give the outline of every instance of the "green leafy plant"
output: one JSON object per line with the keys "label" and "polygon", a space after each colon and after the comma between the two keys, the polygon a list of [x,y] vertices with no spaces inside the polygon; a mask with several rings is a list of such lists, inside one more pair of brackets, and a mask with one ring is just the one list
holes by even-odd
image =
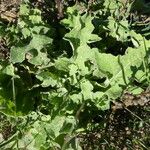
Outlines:
{"label": "green leafy plant", "polygon": [[[150,83],[150,61],[149,57],[150,49],[149,39],[132,28],[132,24],[127,18],[129,17],[132,4],[128,4],[129,8],[124,9],[124,4],[120,1],[113,1],[107,0],[101,3],[96,2],[87,7],[85,2],[64,9],[64,19],[58,20],[53,24],[49,24],[43,19],[41,10],[31,7],[30,2],[23,2],[20,7],[19,19],[16,24],[10,24],[6,26],[3,22],[0,25],[0,38],[4,38],[10,50],[9,55],[9,59],[4,60],[0,60],[0,111],[7,115],[12,115],[16,123],[20,122],[15,134],[6,140],[0,143],[0,147],[7,149],[60,149],[64,150],[77,149],[81,149],[77,136],[79,131],[88,127],[88,116],[82,126],[80,123],[84,114],[90,114],[93,108],[99,110],[108,110],[110,107],[110,102],[115,100],[122,96],[123,92],[127,90],[135,94],[139,93],[146,89]],[[126,15],[120,12],[126,10]]]}

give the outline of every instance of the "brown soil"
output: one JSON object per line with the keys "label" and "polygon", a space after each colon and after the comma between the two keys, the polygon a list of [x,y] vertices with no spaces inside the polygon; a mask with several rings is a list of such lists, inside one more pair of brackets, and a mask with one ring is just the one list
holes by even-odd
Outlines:
{"label": "brown soil", "polygon": [[[97,118],[88,124],[90,124],[90,128],[88,128],[86,132],[83,133],[78,136],[82,144],[82,146],[83,150],[136,150],[146,150],[150,149],[150,103],[146,103],[141,106],[140,104],[134,105],[135,98],[137,98],[137,102],[140,98],[140,97],[144,99],[144,95],[150,102],[150,95],[149,97],[150,92],[146,92],[136,96],[131,95],[133,102],[132,100],[132,105],[131,105],[127,107],[123,106],[123,102],[121,106],[122,107],[115,106],[113,103],[113,108],[102,115],[100,119],[98,121],[98,115],[94,118]],[[99,116],[102,113],[100,112]]]}

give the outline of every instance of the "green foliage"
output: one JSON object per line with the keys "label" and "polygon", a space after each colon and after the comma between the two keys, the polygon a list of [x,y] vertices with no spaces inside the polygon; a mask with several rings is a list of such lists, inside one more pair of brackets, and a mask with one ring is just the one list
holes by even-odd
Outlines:
{"label": "green foliage", "polygon": [[[64,149],[69,148],[76,149],[80,148],[80,147],[75,139],[71,137],[73,133],[72,132],[76,125],[76,122],[74,118],[70,116],[67,117],[59,115],[52,119],[50,115],[44,115],[40,113],[31,112],[31,113],[26,116],[22,117],[16,117],[17,121],[18,122],[22,122],[17,124],[18,128],[17,132],[14,136],[1,143],[0,144],[1,148],[3,146],[4,149],[25,149],[23,148],[30,149],[34,149],[38,150],[45,149]],[[73,145],[70,144],[70,140],[74,140],[75,144]],[[16,122],[15,118],[11,120],[15,122]],[[18,129],[23,129],[21,130]]]}
{"label": "green foliage", "polygon": [[[144,90],[150,83],[150,46],[148,38],[132,29],[131,25],[126,16],[119,12],[123,5],[121,2],[107,0],[102,3],[98,3],[90,12],[86,9],[81,12],[81,6],[76,5],[71,7],[67,7],[65,14],[65,18],[55,24],[49,24],[42,20],[42,13],[38,8],[33,8],[27,3],[21,3],[19,17],[17,24],[9,25],[0,24],[0,37],[5,38],[10,50],[10,56],[9,60],[0,60],[0,112],[14,116],[22,122],[17,129],[15,134],[6,141],[0,143],[0,147],[7,149],[37,149],[35,150],[56,149],[68,150],[75,149],[80,150],[79,142],[76,137],[79,128],[80,116],[80,112],[87,114],[84,110],[88,107],[90,112],[93,106],[99,110],[107,110],[110,106],[110,102],[120,97],[125,90],[129,90],[134,93],[138,93]],[[94,10],[100,6],[102,10]],[[29,113],[32,111],[38,111],[38,113]],[[134,81],[139,82],[137,86]],[[88,126],[85,122],[84,126]]]}

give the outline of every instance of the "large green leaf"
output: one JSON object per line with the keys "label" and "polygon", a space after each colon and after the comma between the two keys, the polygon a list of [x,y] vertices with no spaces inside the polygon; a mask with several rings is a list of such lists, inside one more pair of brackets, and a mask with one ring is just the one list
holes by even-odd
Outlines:
{"label": "large green leaf", "polygon": [[83,75],[83,76],[90,73],[90,71],[88,67],[87,65],[86,67],[85,63],[88,61],[90,61],[94,60],[95,54],[95,52],[98,52],[98,50],[94,48],[92,49],[86,44],[82,44],[84,45],[79,46],[76,51],[77,53],[77,55],[74,61],[76,65],[77,65],[79,70],[80,70],[81,75]]}
{"label": "large green leaf", "polygon": [[47,71],[42,71],[44,72],[40,72],[40,73],[36,75],[36,78],[40,80],[41,82],[42,80],[41,86],[44,87],[52,86],[52,87],[60,85],[59,84],[59,80],[58,76],[57,76],[54,74]]}
{"label": "large green leaf", "polygon": [[75,54],[76,54],[75,50],[81,45],[83,44],[84,46],[86,43],[90,43],[98,41],[101,39],[98,35],[92,33],[94,29],[94,27],[92,23],[92,19],[94,19],[89,15],[86,14],[82,16],[78,15],[74,18],[76,20],[72,22],[74,23],[73,25],[73,29],[71,29],[71,31],[65,35],[65,39],[69,41],[73,49]]}
{"label": "large green leaf", "polygon": [[10,57],[10,61],[13,63],[19,63],[24,61],[25,60],[25,56],[26,52],[27,52],[26,47],[13,47],[11,48]]}
{"label": "large green leaf", "polygon": [[64,58],[57,58],[59,59],[55,60],[55,64],[54,64],[57,69],[60,70],[67,72],[69,71],[69,65],[71,64],[71,60],[67,59],[69,58],[62,57]]}
{"label": "large green leaf", "polygon": [[52,39],[44,35],[37,34],[33,34],[33,37],[29,44],[28,46],[27,44],[27,49],[35,49],[39,51],[40,50],[43,48],[44,48],[44,46],[48,45],[46,44],[51,44],[52,43]]}
{"label": "large green leaf", "polygon": [[91,83],[87,80],[83,80],[80,84],[81,88],[81,93],[83,94],[84,100],[86,100],[90,99],[90,101],[93,97],[92,93],[93,95],[92,89],[93,91],[93,87]]}
{"label": "large green leaf", "polygon": [[146,54],[145,51],[142,46],[136,49],[132,48],[128,48],[126,54],[122,56],[114,56],[110,54],[106,54],[96,53],[96,55],[95,56],[99,71],[106,75],[109,84],[108,85],[109,87],[105,93],[105,94],[109,96],[109,98],[116,99],[121,93],[123,89],[123,87],[127,86],[128,82],[129,83],[133,73],[132,66],[134,66],[139,67],[142,63]]}
{"label": "large green leaf", "polygon": [[52,39],[44,35],[41,35],[33,34],[33,37],[29,44],[29,45],[22,47],[12,47],[10,55],[10,59],[12,63],[20,63],[24,61],[26,56],[26,59],[32,64],[37,65],[48,64],[49,60],[50,62],[49,58],[48,58],[46,53],[41,52],[42,49],[48,44],[52,43]]}

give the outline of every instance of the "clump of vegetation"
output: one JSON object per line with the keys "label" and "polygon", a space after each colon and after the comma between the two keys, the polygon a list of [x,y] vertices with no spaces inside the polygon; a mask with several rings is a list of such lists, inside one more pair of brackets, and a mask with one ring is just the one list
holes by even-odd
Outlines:
{"label": "clump of vegetation", "polygon": [[0,110],[1,114],[0,121],[2,125],[0,129],[0,148],[5,149],[35,149],[39,150],[56,149],[66,150],[95,149],[150,149],[149,137],[150,121],[149,119],[150,93],[149,87],[150,83],[150,43],[149,12],[150,4],[140,0],[134,2],[121,0],[83,1],[62,1],[58,0],[52,1],[43,0],[39,1],[30,0],[18,1],[10,0],[9,7],[5,0],[3,0],[1,6],[3,9],[0,21]]}

